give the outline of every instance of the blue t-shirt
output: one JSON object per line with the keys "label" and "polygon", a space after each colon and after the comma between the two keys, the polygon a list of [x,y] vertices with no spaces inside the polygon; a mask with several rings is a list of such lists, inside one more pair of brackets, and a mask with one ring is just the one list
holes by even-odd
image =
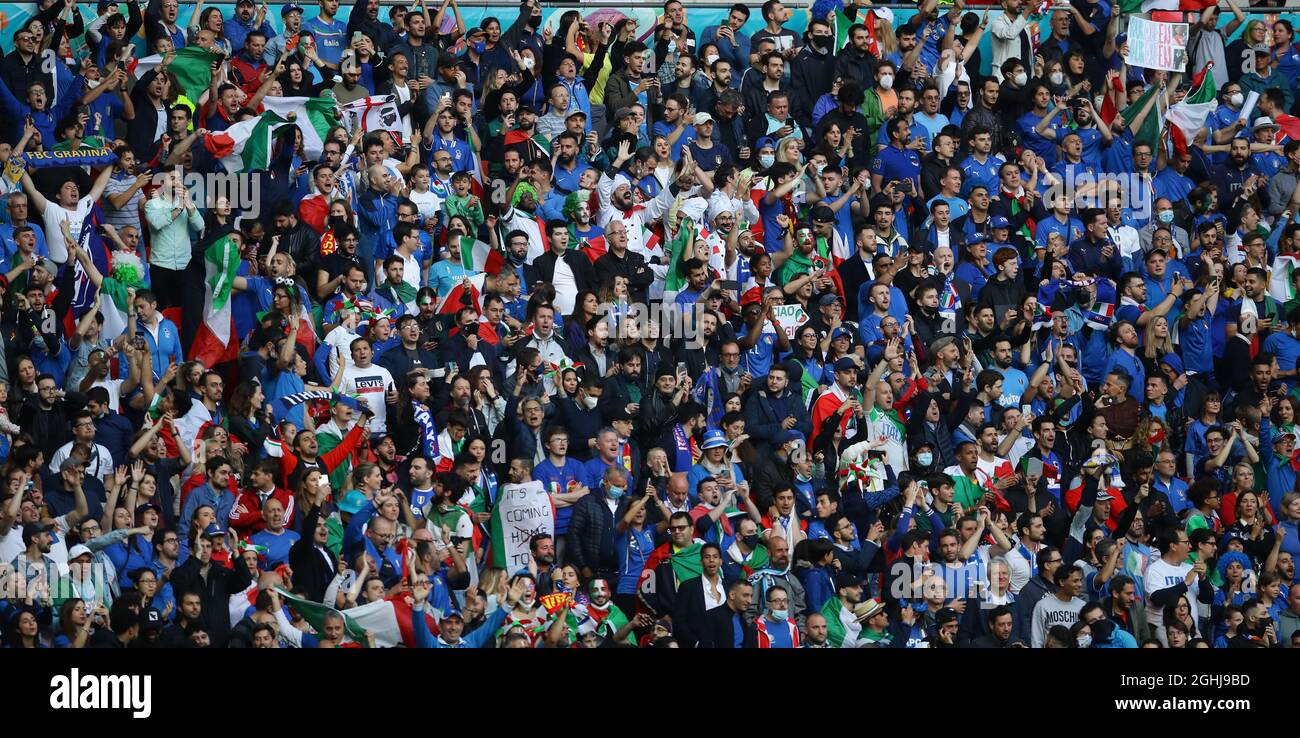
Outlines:
{"label": "blue t-shirt", "polygon": [[299,534],[290,530],[284,530],[278,535],[265,529],[252,535],[250,540],[255,544],[267,547],[266,557],[268,568],[273,568],[283,563],[287,563],[290,549],[300,538]]}
{"label": "blue t-shirt", "polygon": [[618,553],[619,573],[615,594],[635,594],[643,568],[655,548],[654,527],[644,527],[639,532],[629,526],[625,532],[615,532],[614,545]]}
{"label": "blue t-shirt", "polygon": [[330,23],[326,23],[319,17],[308,19],[302,23],[302,30],[311,32],[314,37],[317,53],[321,60],[337,66],[341,59],[342,54],[347,45],[346,30],[346,24],[336,18]]}

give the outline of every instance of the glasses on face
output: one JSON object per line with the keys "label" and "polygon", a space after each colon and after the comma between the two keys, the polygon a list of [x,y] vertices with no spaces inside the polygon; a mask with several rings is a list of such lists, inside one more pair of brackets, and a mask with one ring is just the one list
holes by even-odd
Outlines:
{"label": "glasses on face", "polygon": [[682,532],[686,531],[690,529],[690,525],[678,525],[674,526],[670,526],[670,530],[676,532]]}
{"label": "glasses on face", "polygon": [[1045,562],[1046,564],[1059,563],[1058,564],[1063,562],[1063,558],[1056,558],[1048,560]]}

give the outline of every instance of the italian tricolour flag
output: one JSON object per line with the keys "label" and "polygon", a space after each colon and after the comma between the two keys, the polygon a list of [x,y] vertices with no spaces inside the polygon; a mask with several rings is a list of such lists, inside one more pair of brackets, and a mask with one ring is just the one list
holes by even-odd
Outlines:
{"label": "italian tricolour flag", "polygon": [[1168,109],[1166,116],[1175,148],[1180,153],[1186,153],[1189,144],[1203,127],[1208,116],[1216,106],[1216,86],[1213,75],[1208,74],[1211,64],[1207,64],[1194,78],[1188,95],[1181,101]]}
{"label": "italian tricolour flag", "polygon": [[[326,614],[334,612],[343,617],[346,636],[357,643],[366,644],[364,631],[371,630],[377,647],[386,648],[401,646],[416,648],[412,619],[417,615],[406,596],[399,596],[362,605],[343,611],[339,611],[323,603],[302,599],[282,589],[276,588],[281,597],[312,626],[318,634],[323,634]],[[438,634],[438,626],[433,616],[427,611],[422,614],[432,634]]]}
{"label": "italian tricolour flag", "polygon": [[1196,12],[1216,5],[1218,0],[1122,0],[1121,5],[1121,13],[1125,14],[1136,13],[1147,13],[1155,11],[1173,11]]}
{"label": "italian tricolour flag", "polygon": [[262,104],[265,111],[272,113],[284,120],[288,120],[290,112],[295,114],[294,122],[302,132],[305,159],[311,161],[318,160],[323,150],[324,140],[331,128],[339,122],[335,99],[323,97],[312,98],[304,97],[265,97]]}
{"label": "italian tricolour flag", "polygon": [[237,358],[239,341],[234,331],[230,301],[233,283],[240,261],[239,248],[228,235],[209,246],[205,252],[205,280],[206,288],[204,318],[190,351],[190,358],[201,362],[208,367]]}
{"label": "italian tricolour flag", "polygon": [[504,258],[498,250],[494,249],[488,244],[469,236],[461,236],[460,240],[459,251],[463,268],[467,271],[478,273],[497,274],[504,265]]}
{"label": "italian tricolour flag", "polygon": [[831,597],[822,608],[821,613],[827,621],[828,633],[828,642],[832,647],[841,648],[855,648],[863,626],[857,621],[852,611],[844,608],[839,597]]}

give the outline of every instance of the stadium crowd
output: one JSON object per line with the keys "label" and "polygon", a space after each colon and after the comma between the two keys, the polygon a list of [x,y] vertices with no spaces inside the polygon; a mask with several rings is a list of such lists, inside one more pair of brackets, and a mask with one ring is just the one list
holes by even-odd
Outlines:
{"label": "stadium crowd", "polygon": [[[1049,4],[875,6],[868,0],[818,0],[810,10],[736,4],[706,27],[678,0],[641,17],[610,8],[544,11],[536,0],[470,28],[456,3],[234,5],[233,12],[169,0],[88,6],[58,0],[35,7],[0,63],[3,223],[0,227],[0,633],[11,648],[153,647],[1288,648],[1300,646],[1299,550],[1300,278],[1300,46],[1287,19],[1250,21],[1233,0],[1189,14],[1185,70],[1128,66],[1128,8],[1094,0]],[[219,180],[254,198],[217,193]]]}

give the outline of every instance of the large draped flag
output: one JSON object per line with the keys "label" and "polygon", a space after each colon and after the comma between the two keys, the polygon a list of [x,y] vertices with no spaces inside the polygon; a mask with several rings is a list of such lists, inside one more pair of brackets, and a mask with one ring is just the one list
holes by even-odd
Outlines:
{"label": "large draped flag", "polygon": [[414,616],[421,615],[425,618],[431,634],[438,635],[439,629],[435,618],[429,610],[419,613],[414,612],[409,593],[339,611],[323,603],[303,599],[277,587],[277,591],[283,600],[307,621],[317,633],[324,633],[325,618],[330,612],[343,616],[345,636],[358,643],[365,645],[365,631],[369,630],[373,635],[376,647],[387,648],[402,646],[413,649],[417,646],[412,625]]}
{"label": "large draped flag", "polygon": [[461,236],[458,250],[463,268],[467,271],[474,273],[482,273],[497,274],[504,265],[504,258],[500,251],[481,241],[471,236]]}
{"label": "large draped flag", "polygon": [[201,361],[207,367],[237,358],[239,342],[239,336],[235,335],[230,300],[234,280],[240,261],[239,248],[228,235],[211,244],[205,252],[205,282],[206,290],[203,322],[190,349],[190,359]]}
{"label": "large draped flag", "polygon": [[821,611],[826,621],[828,630],[828,644],[836,648],[855,648],[862,629],[861,625],[857,620],[852,611],[844,608],[840,598],[833,596],[827,600]]}
{"label": "large draped flag", "polygon": [[1216,94],[1216,85],[1213,75],[1208,73],[1214,63],[1210,62],[1193,79],[1190,93],[1182,100],[1168,109],[1166,116],[1175,149],[1180,155],[1188,152],[1188,146],[1203,127],[1207,118],[1217,105]]}
{"label": "large draped flag", "polygon": [[295,113],[294,122],[302,133],[305,159],[311,161],[319,160],[322,154],[324,141],[330,129],[339,123],[339,117],[336,109],[337,103],[331,94],[323,97],[310,98],[306,97],[265,97],[262,102],[264,110],[274,114],[285,120],[289,120],[289,113]]}
{"label": "large draped flag", "polygon": [[295,124],[272,112],[268,112],[258,117],[239,122],[222,131],[208,134],[204,141],[204,145],[208,152],[219,159],[228,173],[264,170],[269,166],[274,138],[278,130]]}

